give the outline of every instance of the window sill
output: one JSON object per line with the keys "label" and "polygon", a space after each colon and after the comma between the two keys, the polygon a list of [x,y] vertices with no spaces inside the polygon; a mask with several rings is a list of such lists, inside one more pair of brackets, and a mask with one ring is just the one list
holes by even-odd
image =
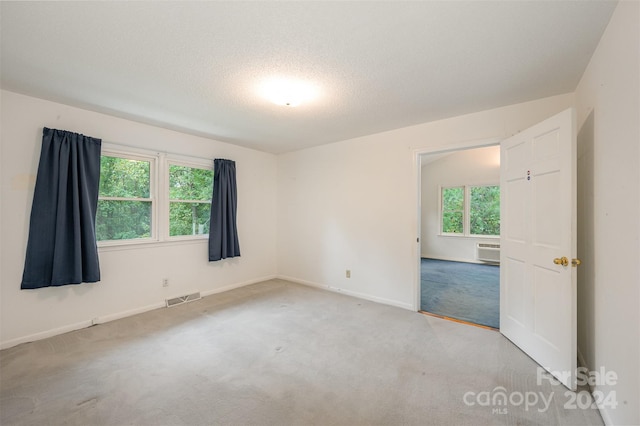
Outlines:
{"label": "window sill", "polygon": [[475,235],[453,234],[449,234],[441,233],[436,235],[439,237],[451,238],[468,239],[480,239],[499,240],[501,236],[491,236]]}
{"label": "window sill", "polygon": [[208,242],[208,235],[192,237],[173,237],[169,239],[161,241],[155,240],[148,240],[140,241],[130,240],[116,243],[110,242],[102,245],[98,242],[98,252],[105,252],[151,248],[175,246],[193,244],[204,244]]}

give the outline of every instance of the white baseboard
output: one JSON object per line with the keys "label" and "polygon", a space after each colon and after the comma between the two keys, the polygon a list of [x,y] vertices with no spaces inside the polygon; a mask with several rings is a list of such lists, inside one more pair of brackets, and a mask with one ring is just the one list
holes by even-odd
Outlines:
{"label": "white baseboard", "polygon": [[[614,425],[614,423],[611,419],[609,412],[606,408],[601,405],[601,401],[599,401],[594,398],[596,402],[597,407],[601,417],[605,425],[608,426]],[[594,389],[593,388],[591,392],[593,396]]]}
{"label": "white baseboard", "polygon": [[[6,349],[23,343],[27,343],[44,339],[69,332],[89,327],[97,324],[101,324],[153,310],[165,307],[165,300],[153,304],[116,313],[96,317],[60,327],[0,342],[0,349]],[[229,285],[223,287],[205,291],[200,293],[204,297],[210,295],[227,291],[268,280],[277,278],[276,274],[267,276]]]}
{"label": "white baseboard", "polygon": [[292,277],[280,275],[276,278],[288,281],[309,286],[347,295],[350,296],[383,304],[397,307],[413,311],[414,309],[412,304],[384,298],[340,288],[331,286],[330,285],[320,284]]}
{"label": "white baseboard", "polygon": [[91,326],[93,325],[92,320],[87,320],[72,324],[32,334],[1,342],[0,343],[0,349],[6,349],[21,344],[39,340],[51,337]]}
{"label": "white baseboard", "polygon": [[158,302],[144,307],[136,308],[129,310],[97,317],[92,320],[90,325],[100,324],[113,321],[153,310],[160,308],[165,307],[165,302]]}
{"label": "white baseboard", "polygon": [[[609,414],[605,407],[601,406],[601,400],[594,398],[599,412],[603,420],[604,424],[608,426],[613,424]],[[587,368],[589,371],[593,371],[586,362],[579,347],[577,350],[578,366]],[[596,387],[588,383],[589,390],[593,397]]]}

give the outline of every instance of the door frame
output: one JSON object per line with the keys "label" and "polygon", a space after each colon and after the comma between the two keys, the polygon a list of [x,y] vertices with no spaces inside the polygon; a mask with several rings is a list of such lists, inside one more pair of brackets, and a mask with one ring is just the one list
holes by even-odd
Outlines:
{"label": "door frame", "polygon": [[421,228],[422,206],[421,194],[422,192],[422,163],[421,159],[423,155],[448,153],[492,146],[499,146],[504,137],[495,137],[493,138],[479,139],[463,141],[444,145],[414,149],[412,153],[413,169],[413,177],[416,184],[415,199],[415,204],[416,208],[415,212],[414,229],[416,237],[413,246],[414,270],[414,294],[412,308],[415,312],[420,311],[421,289],[420,275],[421,265]]}

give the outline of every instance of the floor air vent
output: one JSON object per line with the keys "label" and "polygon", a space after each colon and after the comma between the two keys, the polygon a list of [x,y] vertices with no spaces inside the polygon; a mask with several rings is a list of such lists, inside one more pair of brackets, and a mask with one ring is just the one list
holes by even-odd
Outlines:
{"label": "floor air vent", "polygon": [[189,294],[169,299],[166,299],[166,307],[170,307],[189,302],[201,299],[200,291],[195,293]]}

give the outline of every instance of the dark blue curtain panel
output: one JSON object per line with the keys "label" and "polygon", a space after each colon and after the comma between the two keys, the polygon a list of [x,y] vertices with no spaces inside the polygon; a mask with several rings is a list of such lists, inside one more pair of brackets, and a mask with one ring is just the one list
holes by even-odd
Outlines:
{"label": "dark blue curtain panel", "polygon": [[214,159],[214,176],[209,239],[209,261],[215,261],[227,258],[240,256],[240,252],[236,220],[237,212],[237,201],[236,168],[234,161],[223,159]]}
{"label": "dark blue curtain panel", "polygon": [[30,226],[24,270],[21,289],[30,289],[100,281],[100,274],[95,231],[95,226],[100,174],[101,140],[66,131],[44,128],[41,152],[30,219]]}

